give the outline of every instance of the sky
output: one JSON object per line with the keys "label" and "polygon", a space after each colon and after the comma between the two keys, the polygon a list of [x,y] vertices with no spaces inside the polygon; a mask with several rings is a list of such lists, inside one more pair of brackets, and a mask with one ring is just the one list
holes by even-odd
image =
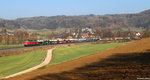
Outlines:
{"label": "sky", "polygon": [[134,13],[138,13],[145,10],[150,9],[150,0],[0,0],[0,18],[8,19],[12,19],[28,17],[45,16],[49,16],[66,15],[70,16],[73,15],[84,15],[93,14],[97,15],[114,14],[123,14]]}

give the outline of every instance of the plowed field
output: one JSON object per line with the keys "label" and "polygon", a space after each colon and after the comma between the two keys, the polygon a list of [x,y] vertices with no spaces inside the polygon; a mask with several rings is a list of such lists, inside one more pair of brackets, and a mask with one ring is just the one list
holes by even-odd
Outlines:
{"label": "plowed field", "polygon": [[129,44],[118,47],[111,49],[98,53],[94,54],[84,57],[70,61],[55,65],[44,68],[36,71],[19,76],[12,78],[8,79],[11,80],[107,80],[111,79],[118,80],[134,80],[142,78],[150,78],[150,38],[146,39],[144,39],[130,43]]}

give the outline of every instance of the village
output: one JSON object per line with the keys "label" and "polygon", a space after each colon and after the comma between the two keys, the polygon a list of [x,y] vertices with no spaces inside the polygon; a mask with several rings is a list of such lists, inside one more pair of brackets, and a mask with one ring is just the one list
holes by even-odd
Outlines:
{"label": "village", "polygon": [[22,44],[24,41],[29,40],[41,40],[58,39],[83,39],[98,38],[100,40],[108,41],[115,40],[138,40],[147,35],[143,35],[147,33],[145,32],[126,31],[120,31],[114,32],[110,30],[105,30],[93,28],[93,29],[89,27],[84,27],[86,28],[79,28],[72,30],[66,30],[58,32],[56,31],[52,31],[51,33],[47,34],[41,34],[34,32],[30,32],[23,30],[17,30],[13,32],[9,32],[7,29],[3,28],[1,29],[0,34],[0,43],[3,44],[8,44],[6,45],[13,44]]}

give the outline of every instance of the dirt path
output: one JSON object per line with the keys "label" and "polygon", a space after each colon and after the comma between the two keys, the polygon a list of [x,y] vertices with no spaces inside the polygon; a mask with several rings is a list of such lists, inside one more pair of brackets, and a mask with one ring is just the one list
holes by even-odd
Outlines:
{"label": "dirt path", "polygon": [[46,55],[45,59],[42,63],[38,65],[23,71],[10,75],[0,79],[3,79],[10,78],[15,76],[24,74],[25,73],[30,72],[42,67],[47,65],[47,63],[48,65],[52,58],[52,53],[53,49],[49,49]]}

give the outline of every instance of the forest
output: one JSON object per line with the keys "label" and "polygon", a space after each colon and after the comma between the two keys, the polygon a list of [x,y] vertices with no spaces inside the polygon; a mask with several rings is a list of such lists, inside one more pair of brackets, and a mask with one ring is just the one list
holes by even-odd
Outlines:
{"label": "forest", "polygon": [[14,20],[10,20],[0,19],[0,27],[12,29],[24,28],[27,29],[48,29],[65,28],[83,28],[88,27],[95,28],[99,27],[104,28],[113,28],[120,27],[118,28],[127,27],[132,27],[143,28],[149,30],[150,26],[150,10],[147,10],[142,12],[134,14],[120,14],[96,15],[92,14],[88,15],[70,16],[61,15],[55,16],[49,16],[51,17],[43,16],[27,18],[19,18]]}

